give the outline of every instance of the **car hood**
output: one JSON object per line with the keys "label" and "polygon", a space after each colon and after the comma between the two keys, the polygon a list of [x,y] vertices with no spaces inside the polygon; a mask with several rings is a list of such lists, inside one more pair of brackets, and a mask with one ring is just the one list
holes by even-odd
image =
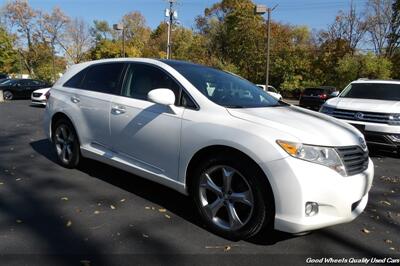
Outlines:
{"label": "car hood", "polygon": [[228,108],[228,112],[234,117],[258,124],[275,131],[277,130],[293,137],[292,141],[296,141],[307,144],[327,146],[342,146],[359,145],[362,134],[352,126],[346,123],[332,117],[316,112],[293,106],[284,106],[280,107],[253,108],[237,109]]}
{"label": "car hood", "polygon": [[51,88],[43,88],[41,89],[35,90],[34,93],[40,93],[44,94],[48,92]]}
{"label": "car hood", "polygon": [[371,99],[361,99],[349,98],[338,97],[330,99],[326,103],[326,105],[340,109],[369,112],[390,113],[400,113],[400,101],[373,100]]}

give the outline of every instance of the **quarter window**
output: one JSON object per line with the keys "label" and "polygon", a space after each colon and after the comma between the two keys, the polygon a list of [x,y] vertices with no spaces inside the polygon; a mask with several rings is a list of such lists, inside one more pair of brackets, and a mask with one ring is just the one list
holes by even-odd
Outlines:
{"label": "quarter window", "polygon": [[65,83],[64,82],[64,87],[75,88],[81,88],[82,81],[85,75],[87,69],[84,69],[76,74]]}
{"label": "quarter window", "polygon": [[82,87],[84,89],[98,92],[116,94],[118,90],[121,74],[124,67],[124,63],[108,63],[106,64],[100,64],[92,66],[88,69],[83,82]]}

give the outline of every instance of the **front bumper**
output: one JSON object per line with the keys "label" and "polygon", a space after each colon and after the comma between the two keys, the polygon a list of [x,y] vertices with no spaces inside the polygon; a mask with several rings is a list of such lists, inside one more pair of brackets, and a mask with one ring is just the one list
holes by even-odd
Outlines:
{"label": "front bumper", "polygon": [[31,99],[31,103],[34,105],[43,105],[45,106],[47,101],[45,97],[33,97],[32,95]]}
{"label": "front bumper", "polygon": [[395,151],[400,149],[400,139],[397,141],[393,140],[393,135],[400,137],[400,126],[374,123],[349,120],[340,119],[343,121],[356,126],[359,125],[365,126],[365,129],[363,133],[368,144],[372,146],[377,146],[384,149],[391,150]]}
{"label": "front bumper", "polygon": [[[372,184],[374,172],[373,162],[369,159],[369,163],[368,167],[364,172],[352,176],[344,177],[327,167],[291,157],[288,157],[283,159],[266,163],[262,166],[268,177],[271,184],[275,200],[275,229],[291,233],[299,233],[317,229],[337,224],[349,222],[356,218],[364,210],[368,200],[368,193]],[[305,206],[307,202],[316,202],[319,206],[319,210],[317,214],[313,216],[306,216],[305,211]]]}

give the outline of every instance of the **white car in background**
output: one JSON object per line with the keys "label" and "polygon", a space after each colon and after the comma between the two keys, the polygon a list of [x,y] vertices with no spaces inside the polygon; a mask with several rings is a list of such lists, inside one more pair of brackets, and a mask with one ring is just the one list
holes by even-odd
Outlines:
{"label": "white car in background", "polygon": [[39,89],[32,92],[31,97],[31,104],[34,105],[40,105],[45,106],[47,101],[47,99],[46,95],[49,91],[52,88],[42,88],[44,89]]}
{"label": "white car in background", "polygon": [[366,207],[374,173],[374,166],[368,155],[368,151],[362,134],[353,127],[336,119],[279,101],[250,82],[235,75],[208,67],[181,61],[137,58],[123,58],[87,62],[73,66],[55,84],[50,91],[45,113],[45,130],[55,149],[59,163],[68,168],[75,168],[83,157],[92,158],[170,187],[182,193],[192,196],[203,221],[212,231],[229,238],[241,239],[251,237],[266,229],[274,229],[294,233],[299,233],[350,221],[356,218]]}
{"label": "white car in background", "polygon": [[388,80],[371,80],[362,79],[352,82],[335,98],[330,99],[321,107],[320,112],[324,113],[345,121],[349,123],[361,131],[365,136],[366,140],[369,145],[387,150],[396,151],[400,155],[400,81]]}
{"label": "white car in background", "polygon": [[258,87],[265,91],[269,94],[275,98],[279,100],[282,100],[283,98],[282,96],[276,88],[270,85],[268,85],[268,89],[266,89],[266,85],[258,84],[257,85]]}

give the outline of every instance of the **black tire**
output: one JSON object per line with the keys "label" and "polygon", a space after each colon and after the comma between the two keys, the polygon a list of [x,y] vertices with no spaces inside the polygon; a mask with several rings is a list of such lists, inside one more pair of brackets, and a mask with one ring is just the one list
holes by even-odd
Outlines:
{"label": "black tire", "polygon": [[14,98],[14,96],[12,92],[10,91],[3,91],[3,96],[4,100],[13,100]]}
{"label": "black tire", "polygon": [[[201,217],[206,226],[213,232],[226,238],[233,240],[248,239],[255,236],[261,232],[267,232],[272,230],[275,213],[273,194],[267,179],[263,172],[254,162],[242,155],[229,154],[217,154],[210,158],[204,159],[197,167],[194,171],[192,176],[194,179],[191,185],[190,191],[199,211]],[[204,192],[201,192],[201,186],[204,187],[204,175],[210,170],[222,165],[238,171],[238,175],[247,182],[252,193],[253,206],[251,211],[242,227],[235,229],[225,229],[216,223],[215,219],[210,219],[210,209],[208,209],[208,215],[204,203]],[[229,218],[228,203],[224,202],[224,206],[220,208],[226,208]],[[220,209],[216,213],[224,214]],[[208,203],[208,207],[213,204]],[[221,189],[224,189],[222,184]]]}
{"label": "black tire", "polygon": [[53,128],[52,137],[53,144],[55,149],[58,161],[63,167],[70,168],[74,168],[78,166],[81,157],[80,152],[80,146],[77,134],[75,129],[70,121],[63,118],[56,121]]}

